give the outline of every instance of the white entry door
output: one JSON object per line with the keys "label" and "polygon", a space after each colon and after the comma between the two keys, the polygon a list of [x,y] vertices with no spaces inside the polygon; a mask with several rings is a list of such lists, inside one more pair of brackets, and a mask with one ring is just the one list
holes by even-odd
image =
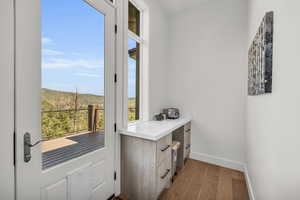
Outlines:
{"label": "white entry door", "polygon": [[115,10],[109,0],[15,0],[15,122],[16,144],[16,200],[94,200],[109,199],[114,193],[114,170],[115,92],[114,78],[115,70],[114,60],[115,30]]}

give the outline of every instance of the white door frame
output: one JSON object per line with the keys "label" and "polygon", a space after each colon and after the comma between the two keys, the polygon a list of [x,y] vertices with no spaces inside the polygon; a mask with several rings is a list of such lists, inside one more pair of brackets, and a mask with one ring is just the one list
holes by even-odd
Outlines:
{"label": "white door frame", "polygon": [[[2,164],[2,169],[0,172],[1,182],[0,188],[1,200],[4,196],[6,200],[13,200],[15,191],[14,181],[13,150],[14,114],[14,67],[14,2],[10,0],[2,0],[0,3],[0,10],[2,14],[0,20],[0,25],[2,28],[0,36],[0,43],[2,44],[0,47],[0,64],[1,68],[0,79],[0,90],[3,96],[0,100],[1,102],[0,107],[4,115],[0,117],[5,120],[1,120],[2,134],[2,140],[7,142],[0,146],[0,156],[3,157],[9,155],[6,159],[6,162]],[[124,57],[124,51],[127,52],[127,27],[125,31],[124,25],[126,25],[126,21],[124,21],[124,1],[120,0],[115,0],[115,6],[117,10],[116,15],[117,15],[116,22],[118,26],[118,33],[116,37],[116,70],[118,77],[116,96],[117,113],[116,117],[117,123],[117,127],[121,128],[126,126],[126,116],[123,114],[126,108],[123,102],[126,101],[127,94],[124,87],[123,83],[127,83],[127,79],[123,77],[125,73],[124,68],[124,62],[127,60]],[[117,179],[115,183],[115,191],[116,195],[119,195],[121,191],[121,164],[120,135],[116,133],[115,162],[115,170],[117,175]],[[7,113],[3,111],[7,109]]]}
{"label": "white door frame", "polygon": [[[126,126],[127,126],[127,120],[126,111],[127,107],[124,107],[124,102],[127,102],[126,97],[127,99],[127,94],[125,88],[124,81],[127,85],[127,79],[125,79],[124,74],[126,74],[126,70],[124,68],[124,51],[127,52],[127,32],[128,31],[124,32],[124,27],[126,22],[124,20],[124,0],[115,0],[116,14],[117,15],[116,19],[116,23],[118,28],[116,36],[116,71],[117,75],[116,94],[116,111],[117,109],[116,119],[118,130]],[[116,138],[115,141],[116,145],[115,150],[115,169],[117,177],[115,184],[115,192],[116,196],[121,195],[121,138],[120,134],[116,134]],[[126,40],[126,45],[124,44]]]}
{"label": "white door frame", "polygon": [[14,153],[13,149],[14,137],[14,4],[12,0],[1,0],[0,3],[0,60],[0,90],[1,94],[0,103],[0,116],[1,136],[0,155],[1,159],[0,182],[0,199],[10,200],[14,200]]}
{"label": "white door frame", "polygon": [[[61,188],[66,186],[67,180],[61,179],[65,176],[69,176],[75,171],[79,170],[78,174],[80,175],[84,168],[91,168],[99,164],[99,157],[92,156],[105,150],[106,148],[101,149],[64,163],[57,167],[42,171],[40,167],[36,167],[41,165],[41,147],[36,147],[31,150],[32,154],[31,165],[24,163],[23,140],[23,136],[25,132],[30,132],[32,136],[32,142],[38,141],[41,137],[40,133],[41,127],[36,123],[40,121],[40,107],[35,105],[40,105],[40,97],[37,93],[37,87],[41,85],[40,69],[41,63],[41,55],[40,10],[40,0],[32,0],[28,1],[20,0],[16,0],[15,8],[16,46],[16,63],[15,80],[16,84],[15,93],[15,107],[16,105],[15,125],[17,137],[16,142],[16,157],[17,161],[16,174],[16,199],[38,199],[45,194],[39,188],[45,188],[50,191],[57,191],[53,187]],[[106,92],[106,96],[110,96],[112,101],[107,102],[112,102],[116,95],[114,80],[115,67],[105,69],[108,76],[106,74],[106,83],[111,83],[105,85]],[[115,117],[113,119],[106,122],[105,130],[106,134],[111,133],[111,141],[105,139],[106,145],[108,144],[113,153],[116,147],[115,142],[116,134],[113,133]],[[115,21],[107,21],[105,32],[106,38],[110,41],[116,39],[113,33]],[[112,48],[107,49],[110,53],[107,61],[110,62],[108,66],[115,66],[115,60],[112,56],[116,53],[113,45]],[[105,103],[105,110],[109,113],[116,115],[115,107],[116,103]],[[116,164],[109,168],[105,175],[112,177],[107,181],[113,181],[113,174]],[[110,158],[106,156],[105,160],[111,160],[116,162],[114,152]],[[97,0],[85,0],[97,7]],[[109,12],[107,20],[111,20],[116,17]],[[32,78],[28,79],[28,73],[32,74]],[[105,10],[110,9],[107,3]],[[27,23],[29,18],[31,21],[30,25]],[[113,185],[113,190],[115,190],[115,181]],[[32,192],[32,188],[36,188],[36,191]],[[33,171],[38,175],[34,177]],[[26,175],[25,177],[24,174],[32,174],[32,176]],[[83,167],[81,163],[86,163]],[[57,168],[64,169],[59,171]],[[33,88],[32,91],[27,88]],[[75,192],[80,193],[81,190]],[[70,174],[65,173],[70,171]],[[27,66],[26,68],[21,66]]]}

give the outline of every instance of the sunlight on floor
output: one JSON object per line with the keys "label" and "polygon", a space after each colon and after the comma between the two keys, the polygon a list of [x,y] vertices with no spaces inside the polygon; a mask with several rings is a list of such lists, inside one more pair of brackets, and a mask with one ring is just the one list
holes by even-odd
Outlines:
{"label": "sunlight on floor", "polygon": [[42,145],[42,151],[43,153],[46,152],[57,149],[71,145],[76,144],[78,143],[69,139],[66,138],[68,137],[63,137],[65,138],[60,138],[47,141],[43,142]]}

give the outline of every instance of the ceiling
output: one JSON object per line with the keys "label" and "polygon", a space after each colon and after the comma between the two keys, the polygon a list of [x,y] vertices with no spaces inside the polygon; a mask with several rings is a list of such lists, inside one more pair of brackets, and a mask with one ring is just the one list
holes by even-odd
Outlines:
{"label": "ceiling", "polygon": [[174,14],[183,10],[188,9],[195,6],[199,5],[199,4],[207,1],[209,0],[157,0],[162,7],[170,14]]}

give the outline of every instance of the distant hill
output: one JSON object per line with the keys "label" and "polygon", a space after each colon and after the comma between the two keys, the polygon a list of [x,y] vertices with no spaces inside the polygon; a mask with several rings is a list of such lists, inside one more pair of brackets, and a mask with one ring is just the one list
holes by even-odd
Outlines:
{"label": "distant hill", "polygon": [[[60,109],[67,109],[74,108],[76,95],[75,93],[53,90],[43,88],[41,92],[42,100],[42,102],[46,102]],[[78,93],[77,96],[77,102],[78,108],[87,108],[88,105],[93,104],[98,104],[103,105],[104,99],[104,97],[90,94],[82,94]]]}
{"label": "distant hill", "polygon": [[[42,132],[43,138],[48,139],[48,140],[62,137],[82,131],[88,130],[88,114],[87,110],[78,111],[74,112],[75,106],[75,100],[77,96],[77,109],[86,109],[88,105],[95,104],[99,104],[101,109],[102,107],[103,109],[104,97],[91,94],[78,94],[70,92],[60,91],[47,89],[43,88],[41,91],[42,105],[42,124]],[[97,122],[99,129],[103,130],[104,124],[104,113],[99,111],[99,118]],[[128,114],[128,118],[130,122],[136,119],[135,113],[135,109],[129,109]],[[129,101],[129,108],[135,108],[135,99],[131,98]],[[46,111],[55,111],[53,112],[44,112]]]}
{"label": "distant hill", "polygon": [[[43,110],[64,109],[71,109],[75,108],[75,101],[76,95],[75,93],[62,91],[54,90],[43,88],[42,88],[41,92],[42,104],[42,108]],[[89,106],[87,105],[95,104],[99,104],[102,108],[104,101],[104,96],[99,96],[91,94],[82,94],[78,93],[77,96],[77,102],[78,108],[86,108]],[[134,98],[130,98],[129,101],[129,107],[135,107],[135,103]]]}

